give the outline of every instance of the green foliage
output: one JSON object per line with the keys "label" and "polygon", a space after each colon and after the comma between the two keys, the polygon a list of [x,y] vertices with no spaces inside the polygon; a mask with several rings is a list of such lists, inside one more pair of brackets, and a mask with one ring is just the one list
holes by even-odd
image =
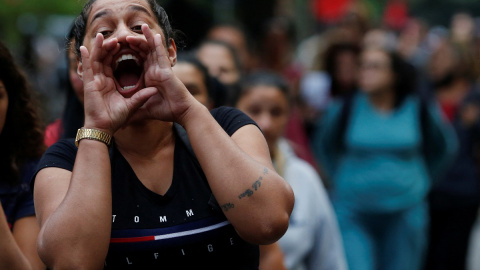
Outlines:
{"label": "green foliage", "polygon": [[2,0],[0,3],[0,15],[4,18],[4,16],[12,18],[17,17],[19,14],[29,12],[27,13],[44,14],[76,14],[80,12],[81,8],[85,2],[84,0]]}
{"label": "green foliage", "polygon": [[12,44],[12,47],[17,47],[21,41],[21,32],[19,28],[19,17],[29,14],[33,16],[35,20],[37,33],[40,34],[43,30],[42,28],[44,19],[51,15],[74,15],[79,14],[86,0],[0,0],[0,38],[4,42]]}

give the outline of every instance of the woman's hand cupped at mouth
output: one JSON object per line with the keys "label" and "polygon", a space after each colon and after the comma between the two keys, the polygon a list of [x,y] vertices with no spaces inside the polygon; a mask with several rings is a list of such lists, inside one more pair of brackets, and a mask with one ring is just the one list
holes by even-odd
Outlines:
{"label": "woman's hand cupped at mouth", "polygon": [[155,89],[156,94],[149,98],[136,114],[134,118],[147,118],[156,119],[164,121],[172,121],[182,123],[183,119],[191,107],[199,102],[192,96],[184,85],[175,75],[172,68],[176,61],[176,47],[173,40],[163,40],[161,33],[154,33],[147,24],[143,24],[142,29],[144,36],[130,36],[126,39],[131,48],[138,52],[143,59],[144,67],[144,79],[145,87]]}
{"label": "woman's hand cupped at mouth", "polygon": [[141,89],[128,98],[124,97],[117,89],[113,67],[113,58],[119,51],[121,46],[116,38],[105,40],[103,34],[97,34],[90,51],[84,46],[80,46],[81,60],[78,70],[84,84],[84,93],[85,123],[84,127],[98,129],[113,135],[119,128],[125,124],[129,117],[151,97],[157,92],[156,89],[149,87]]}

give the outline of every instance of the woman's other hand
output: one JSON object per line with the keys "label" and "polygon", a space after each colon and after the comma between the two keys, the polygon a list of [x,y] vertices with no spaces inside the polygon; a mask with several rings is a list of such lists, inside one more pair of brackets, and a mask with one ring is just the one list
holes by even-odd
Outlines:
{"label": "woman's other hand", "polygon": [[193,104],[199,104],[179,79],[175,75],[172,68],[176,61],[176,46],[173,40],[162,42],[162,35],[154,32],[144,23],[141,28],[145,38],[137,36],[132,36],[127,39],[132,49],[137,51],[141,51],[141,55],[144,59],[145,86],[156,89],[156,94],[150,98],[139,110],[138,114],[135,118],[140,116],[165,121],[173,121],[181,123],[183,119]]}

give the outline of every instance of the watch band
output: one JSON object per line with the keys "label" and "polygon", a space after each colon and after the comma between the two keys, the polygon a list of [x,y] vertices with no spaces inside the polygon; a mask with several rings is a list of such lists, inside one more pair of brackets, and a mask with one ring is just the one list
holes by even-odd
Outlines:
{"label": "watch band", "polygon": [[79,128],[81,129],[78,129],[75,141],[75,144],[78,148],[79,142],[80,140],[85,139],[96,140],[104,143],[109,147],[111,143],[112,136],[104,132],[99,130],[93,129]]}

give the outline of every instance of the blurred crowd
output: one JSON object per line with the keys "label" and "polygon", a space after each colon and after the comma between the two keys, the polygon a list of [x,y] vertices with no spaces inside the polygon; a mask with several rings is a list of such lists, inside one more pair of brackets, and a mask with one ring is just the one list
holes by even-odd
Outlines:
{"label": "blurred crowd", "polygon": [[[247,25],[239,21],[214,24],[195,46],[188,45],[181,50],[174,71],[194,97],[210,109],[222,106],[236,107],[251,117],[260,127],[267,141],[275,168],[291,185],[295,194],[295,206],[287,233],[279,242],[269,247],[262,247],[261,269],[480,269],[480,84],[480,26],[477,19],[467,13],[457,13],[451,19],[449,27],[430,26],[419,18],[406,16],[400,21],[388,16],[375,26],[361,8],[353,6],[339,20],[325,24],[316,34],[297,42],[295,34],[295,21],[289,16],[272,16],[264,20],[253,40]],[[83,85],[76,72],[77,59],[71,49],[72,33],[67,36],[66,71],[54,75],[61,77],[65,106],[53,117],[48,114],[44,143],[49,146],[61,138],[73,137],[83,123]],[[283,260],[279,267],[275,253]],[[42,73],[57,72],[46,68]]]}

